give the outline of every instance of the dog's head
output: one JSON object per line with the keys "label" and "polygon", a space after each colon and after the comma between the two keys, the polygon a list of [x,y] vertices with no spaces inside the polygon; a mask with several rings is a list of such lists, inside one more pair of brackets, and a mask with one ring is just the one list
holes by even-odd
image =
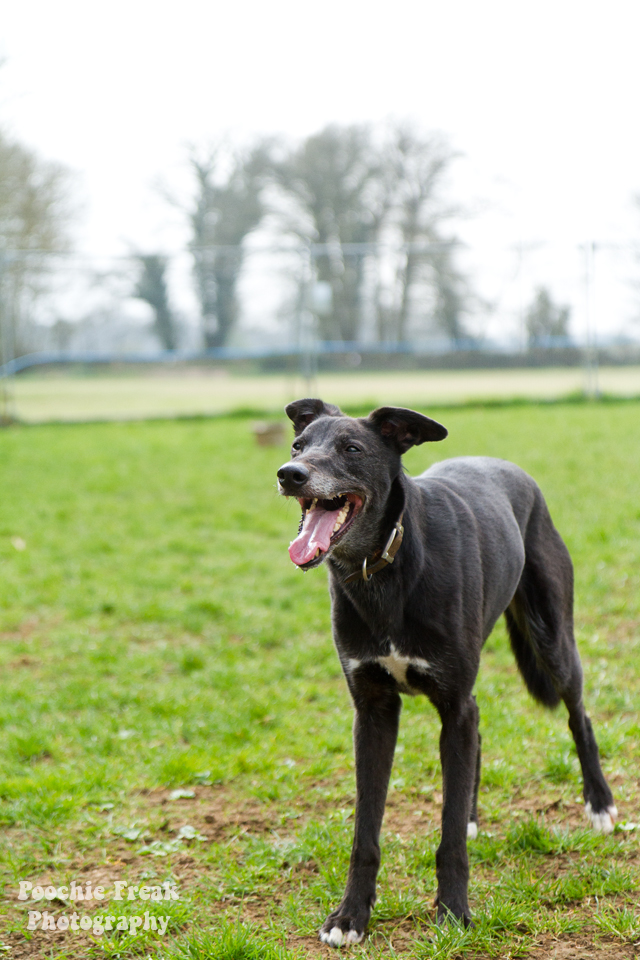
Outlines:
{"label": "dog's head", "polygon": [[[278,470],[278,488],[281,495],[297,498],[302,508],[302,517],[298,536],[288,548],[292,561],[305,570],[318,565],[331,554],[360,557],[369,550],[378,533],[393,482],[401,470],[401,456],[414,445],[444,439],[448,432],[441,424],[415,411],[397,407],[381,407],[365,418],[353,418],[345,415],[335,406],[318,399],[302,399],[289,404],[284,410],[293,422],[295,435],[290,460]],[[365,525],[362,519],[368,516],[371,522]]]}

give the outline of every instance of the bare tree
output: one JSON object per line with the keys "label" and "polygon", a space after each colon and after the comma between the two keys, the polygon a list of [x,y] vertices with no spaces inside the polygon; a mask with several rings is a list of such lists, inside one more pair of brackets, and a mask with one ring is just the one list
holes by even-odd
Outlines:
{"label": "bare tree", "polygon": [[433,320],[437,330],[445,334],[454,344],[459,345],[468,335],[463,320],[463,316],[470,299],[468,278],[455,265],[455,245],[445,243],[431,252],[430,259],[434,274],[433,279],[435,291],[435,303],[433,311]]}
{"label": "bare tree", "polygon": [[202,158],[192,154],[190,161],[196,184],[195,196],[189,215],[191,230],[190,248],[194,261],[194,274],[201,313],[205,348],[211,349],[223,346],[227,341],[237,319],[238,311],[236,289],[244,258],[243,242],[248,234],[258,226],[264,214],[261,175],[264,169],[263,157],[260,148],[250,151],[240,151],[230,156],[221,146]]}
{"label": "bare tree", "polygon": [[377,241],[389,205],[390,191],[385,169],[375,148],[370,127],[358,125],[344,127],[330,125],[317,134],[309,137],[275,167],[278,182],[294,201],[300,214],[298,219],[290,218],[287,227],[301,238],[316,245],[314,258],[319,282],[331,284],[332,310],[319,318],[323,339],[356,340],[359,330],[359,298],[368,245]]}
{"label": "bare tree", "polygon": [[140,271],[134,292],[134,296],[148,303],[154,311],[154,330],[165,350],[174,351],[177,346],[177,332],[175,320],[169,304],[166,280],[167,259],[154,253],[153,255],[138,255],[136,259],[140,266]]}
{"label": "bare tree", "polygon": [[43,161],[34,153],[0,133],[0,305],[4,352],[15,356],[29,349],[28,332],[29,311],[35,299],[43,292],[51,265],[51,255],[68,249],[68,228],[72,213],[69,201],[69,173],[60,165]]}
{"label": "bare tree", "polygon": [[[412,296],[418,284],[431,290],[431,297],[423,297],[423,322],[430,322],[457,341],[462,333],[461,315],[464,305],[464,278],[454,265],[454,239],[444,234],[443,225],[456,212],[442,201],[443,179],[455,155],[444,138],[438,135],[422,136],[407,124],[400,124],[391,129],[386,150],[388,164],[394,184],[392,218],[404,244],[403,260],[398,271],[399,302],[393,326],[393,339],[400,341],[406,339],[412,304]],[[430,299],[433,306],[429,309],[426,305]]]}

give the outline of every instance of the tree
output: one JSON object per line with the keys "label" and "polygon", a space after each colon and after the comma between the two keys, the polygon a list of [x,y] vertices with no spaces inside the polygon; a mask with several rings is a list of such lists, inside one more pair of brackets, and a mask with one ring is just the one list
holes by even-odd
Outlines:
{"label": "tree", "polygon": [[557,305],[553,302],[550,292],[545,286],[539,286],[536,291],[534,299],[525,316],[525,322],[529,346],[533,347],[546,337],[566,337],[568,333],[568,326],[570,315],[570,307]]}
{"label": "tree", "polygon": [[357,339],[359,328],[359,297],[368,245],[377,241],[387,212],[390,195],[385,169],[374,146],[369,126],[355,125],[344,127],[330,125],[289,152],[285,159],[274,167],[278,183],[294,202],[299,216],[289,217],[287,227],[304,240],[316,245],[314,259],[318,281],[331,285],[332,309],[320,318],[322,339],[349,340]]}
{"label": "tree", "polygon": [[137,260],[140,266],[140,273],[135,287],[134,296],[148,303],[154,311],[154,330],[165,350],[172,351],[177,348],[177,331],[174,317],[169,305],[166,281],[166,272],[167,262],[165,257],[156,254],[152,255],[137,255]]}
{"label": "tree", "polygon": [[249,151],[239,151],[232,155],[219,146],[203,158],[192,155],[190,161],[196,184],[195,196],[189,215],[191,230],[190,248],[194,262],[194,274],[201,313],[205,349],[213,349],[225,345],[237,319],[238,311],[236,288],[244,258],[243,242],[247,235],[257,227],[264,214],[262,195],[263,154],[260,148]]}
{"label": "tree", "polygon": [[454,343],[458,345],[467,334],[462,319],[469,297],[467,278],[456,267],[453,256],[455,248],[451,245],[444,244],[439,248],[435,248],[430,257],[434,273],[435,303],[433,311],[433,319],[436,327]]}
{"label": "tree", "polygon": [[332,309],[318,317],[322,339],[355,340],[359,336],[364,285],[370,278],[366,268],[371,263],[378,277],[389,274],[390,254],[381,250],[382,239],[398,251],[393,282],[378,280],[373,297],[378,339],[405,340],[419,290],[423,319],[461,337],[465,292],[464,278],[454,267],[453,238],[445,234],[443,224],[454,212],[442,202],[443,177],[455,155],[440,135],[422,136],[406,124],[391,126],[380,134],[367,125],[329,126],[306,140],[275,167],[277,181],[294,203],[299,216],[288,220],[288,229],[313,245],[317,280],[331,285]]}
{"label": "tree", "polygon": [[51,255],[68,249],[68,227],[72,216],[68,197],[69,175],[61,165],[41,160],[36,154],[0,133],[0,315],[3,349],[6,357],[19,355],[29,350],[28,333],[29,309],[35,300],[44,290],[52,259]]}
{"label": "tree", "polygon": [[[454,340],[459,340],[463,333],[461,316],[465,302],[465,280],[454,264],[454,239],[443,234],[443,223],[451,217],[454,211],[446,206],[441,199],[443,178],[455,155],[444,139],[437,134],[429,136],[421,135],[407,123],[391,127],[386,149],[387,161],[394,184],[392,208],[393,221],[400,234],[404,248],[403,261],[398,271],[399,305],[390,330],[393,339],[400,341],[405,339],[410,318],[412,293],[418,284],[431,289],[432,309],[422,308],[423,320],[430,321]],[[431,298],[423,296],[423,305]]]}

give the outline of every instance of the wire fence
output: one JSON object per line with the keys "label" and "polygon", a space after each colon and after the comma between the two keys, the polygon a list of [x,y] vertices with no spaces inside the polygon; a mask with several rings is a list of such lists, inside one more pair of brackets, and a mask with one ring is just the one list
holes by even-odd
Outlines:
{"label": "wire fence", "polygon": [[[405,358],[404,362],[476,365],[482,361],[539,362],[553,355],[558,362],[595,363],[603,350],[615,362],[636,362],[639,337],[638,245],[588,242],[584,244],[516,243],[480,247],[461,243],[413,244],[264,244],[248,242],[244,247],[212,247],[159,257],[166,312],[174,331],[173,349],[167,350],[159,320],[159,303],[153,292],[140,296],[143,256],[103,258],[18,251],[0,253],[0,374],[5,377],[30,367],[53,363],[223,361],[289,358],[311,370],[338,357],[343,366]],[[544,288],[554,309],[565,309],[566,329],[532,336],[528,323],[536,295]]]}

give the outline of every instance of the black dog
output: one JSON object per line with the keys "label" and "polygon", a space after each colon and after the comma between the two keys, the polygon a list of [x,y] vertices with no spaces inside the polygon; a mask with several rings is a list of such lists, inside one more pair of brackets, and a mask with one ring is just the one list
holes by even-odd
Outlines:
{"label": "black dog", "polygon": [[376,878],[380,860],[379,837],[398,729],[402,693],[428,695],[442,720],[440,747],[443,778],[442,839],[436,855],[438,919],[451,915],[469,923],[467,837],[477,835],[477,799],[480,771],[479,712],[472,694],[482,647],[500,615],[505,612],[513,652],[530,693],[549,708],[565,701],[583,775],[586,810],[596,831],[611,832],[616,814],[612,796],[601,770],[596,741],[582,702],[582,673],[572,625],[573,579],[571,561],[536,483],[513,463],[484,457],[462,457],[438,463],[416,479],[402,474],[401,455],[414,445],[443,439],[448,433],[442,425],[414,411],[384,406],[363,419],[354,419],[317,399],[302,399],[285,407],[296,431],[291,460],[278,471],[280,493],[298,498],[302,508],[300,532],[289,548],[292,561],[305,570],[328,560],[334,639],[355,708],[354,736],[357,788],[354,838],[345,897],[321,928],[320,939],[334,946],[362,940],[376,896]]}

